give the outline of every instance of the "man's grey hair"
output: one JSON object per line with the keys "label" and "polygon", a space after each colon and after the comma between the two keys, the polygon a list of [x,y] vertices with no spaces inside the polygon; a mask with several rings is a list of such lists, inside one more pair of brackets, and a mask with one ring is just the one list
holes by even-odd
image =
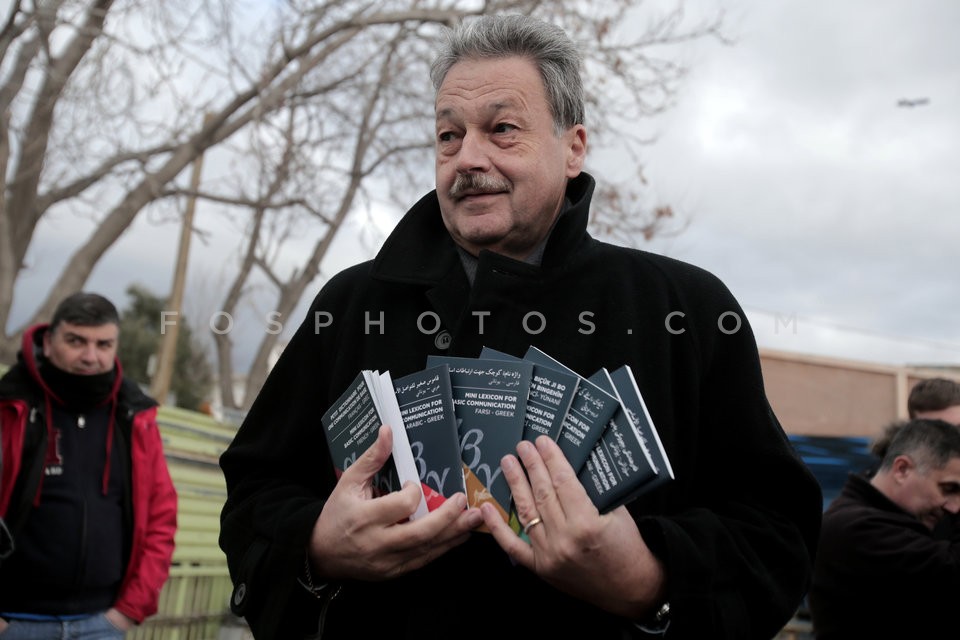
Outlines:
{"label": "man's grey hair", "polygon": [[539,68],[557,134],[575,125],[584,123],[584,101],[583,86],[580,70],[582,58],[575,44],[561,28],[526,15],[487,15],[474,20],[464,21],[447,33],[431,69],[431,79],[437,92],[449,71],[456,63],[466,60],[503,58],[519,56],[530,59]]}
{"label": "man's grey hair", "polygon": [[894,433],[881,463],[881,469],[889,470],[898,456],[906,455],[912,458],[917,466],[924,470],[941,469],[954,457],[960,457],[960,428],[941,420],[915,419],[902,424]]}

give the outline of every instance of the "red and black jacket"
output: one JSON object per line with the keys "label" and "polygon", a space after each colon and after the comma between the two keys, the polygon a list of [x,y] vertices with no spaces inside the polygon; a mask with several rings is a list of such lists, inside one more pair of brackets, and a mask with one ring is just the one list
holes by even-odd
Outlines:
{"label": "red and black jacket", "polygon": [[[160,590],[168,575],[173,550],[176,525],[177,497],[164,458],[159,430],[156,421],[156,403],[141,392],[134,382],[124,378],[118,361],[116,379],[105,404],[99,408],[106,429],[100,457],[105,461],[93,482],[105,492],[120,491],[123,505],[122,532],[105,536],[113,547],[119,541],[123,550],[122,580],[110,605],[138,622],[156,612]],[[8,523],[15,537],[44,498],[44,478],[52,473],[51,451],[55,453],[55,421],[66,409],[39,374],[39,347],[47,325],[38,325],[25,333],[19,361],[0,381],[0,420],[3,462],[0,480],[0,516]],[[96,519],[69,517],[61,530],[50,534],[74,537],[105,535],[96,531]],[[17,569],[16,555],[28,552],[18,548],[0,569],[0,583],[6,582],[4,574]],[[36,540],[21,540],[17,546],[29,550]],[[61,588],[84,589],[81,579],[78,583]],[[0,602],[0,610],[9,610],[8,603]],[[91,602],[102,596],[91,593]]]}

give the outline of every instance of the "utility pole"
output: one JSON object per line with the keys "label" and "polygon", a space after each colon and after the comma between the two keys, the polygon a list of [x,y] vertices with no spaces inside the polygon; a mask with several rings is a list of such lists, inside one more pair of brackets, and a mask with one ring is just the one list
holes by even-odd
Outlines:
{"label": "utility pole", "polygon": [[180,239],[170,298],[168,302],[166,311],[173,313],[173,323],[162,323],[163,330],[157,360],[157,367],[151,383],[150,394],[160,405],[166,404],[173,372],[179,328],[181,318],[188,259],[196,202],[196,193],[199,189],[203,160],[202,153],[194,160],[190,186],[191,192],[188,197],[182,223]]}

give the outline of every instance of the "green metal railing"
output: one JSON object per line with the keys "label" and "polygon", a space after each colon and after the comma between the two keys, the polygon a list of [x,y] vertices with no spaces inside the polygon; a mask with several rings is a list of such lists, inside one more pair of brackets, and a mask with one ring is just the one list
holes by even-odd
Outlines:
{"label": "green metal railing", "polygon": [[169,469],[178,494],[178,526],[176,544],[170,576],[161,593],[158,613],[128,635],[129,640],[217,640],[224,622],[230,620],[228,603],[232,588],[224,555],[218,546],[219,516],[226,497],[225,481],[218,465],[218,457],[230,442],[235,432],[235,428],[224,425],[209,416],[171,407],[162,407],[157,414]]}

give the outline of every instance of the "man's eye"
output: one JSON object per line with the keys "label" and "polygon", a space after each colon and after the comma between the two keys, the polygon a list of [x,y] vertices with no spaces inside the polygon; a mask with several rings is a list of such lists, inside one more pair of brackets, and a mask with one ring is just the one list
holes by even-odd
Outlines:
{"label": "man's eye", "polygon": [[452,141],[455,137],[454,133],[449,131],[445,131],[439,133],[437,137],[439,142],[448,142]]}
{"label": "man's eye", "polygon": [[515,125],[508,123],[498,123],[494,128],[494,133],[506,133],[511,132],[517,129]]}

